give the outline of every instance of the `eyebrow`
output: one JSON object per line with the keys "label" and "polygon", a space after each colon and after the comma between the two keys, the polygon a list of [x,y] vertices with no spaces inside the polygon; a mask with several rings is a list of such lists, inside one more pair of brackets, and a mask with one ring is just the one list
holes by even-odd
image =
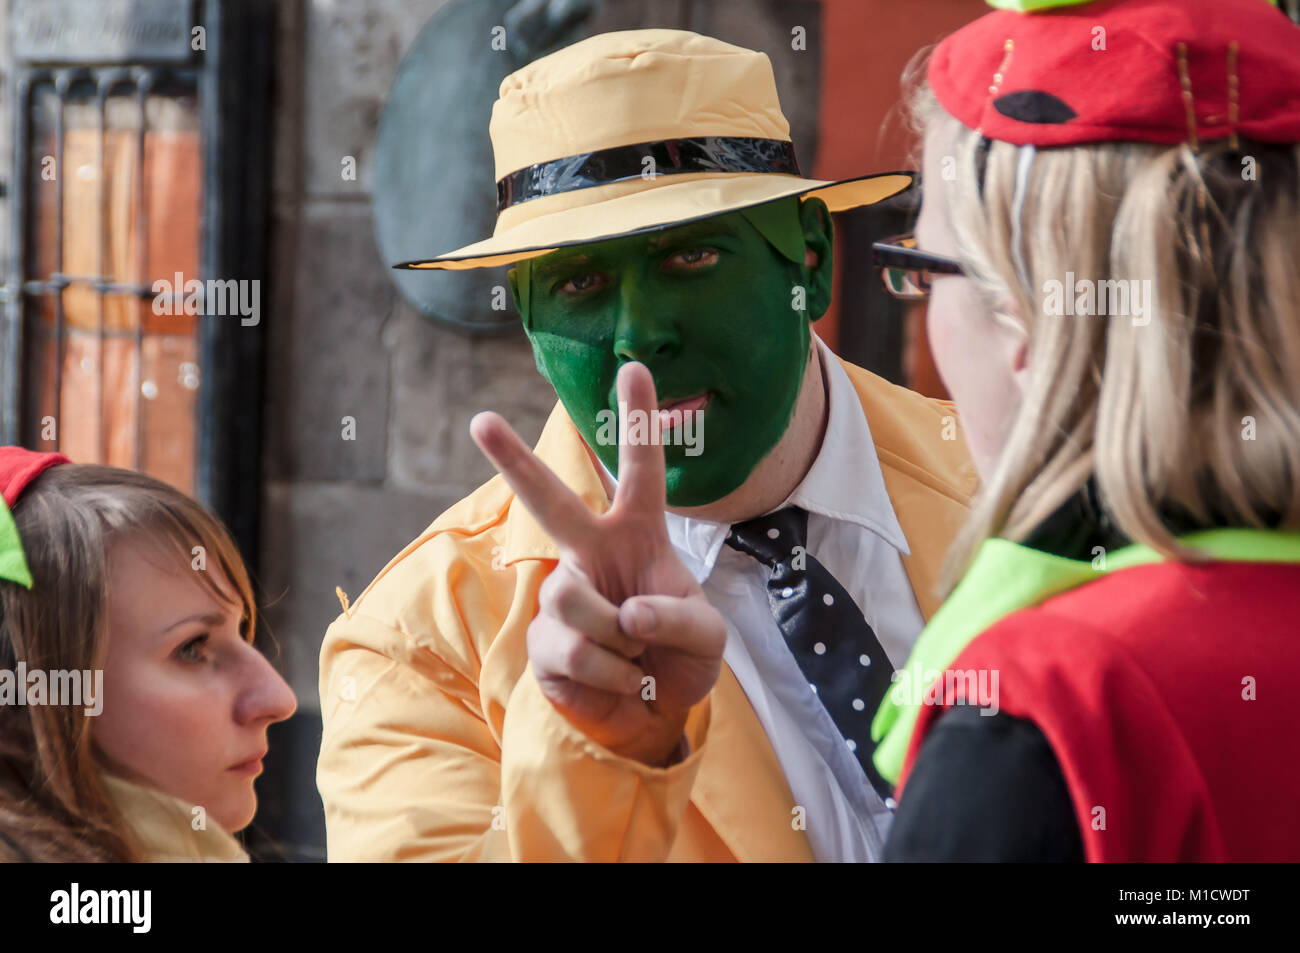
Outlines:
{"label": "eyebrow", "polygon": [[578,267],[588,264],[591,260],[591,256],[585,253],[544,264],[540,264],[533,269],[533,278],[542,280],[573,267]]}
{"label": "eyebrow", "polygon": [[215,627],[220,625],[226,621],[226,615],[219,612],[210,612],[206,613],[195,613],[175,621],[161,631],[164,635],[185,624],[197,621],[202,622],[206,625]]}
{"label": "eyebrow", "polygon": [[709,220],[681,226],[654,236],[650,241],[650,246],[656,249],[706,237],[719,236],[736,237],[736,231],[725,223],[715,220]]}
{"label": "eyebrow", "polygon": [[[653,250],[660,250],[709,237],[724,236],[733,238],[737,236],[736,230],[723,222],[713,219],[685,225],[652,235],[647,245]],[[533,280],[544,281],[560,273],[567,272],[573,268],[586,266],[592,262],[592,256],[584,253],[549,263],[537,265],[532,271]]]}

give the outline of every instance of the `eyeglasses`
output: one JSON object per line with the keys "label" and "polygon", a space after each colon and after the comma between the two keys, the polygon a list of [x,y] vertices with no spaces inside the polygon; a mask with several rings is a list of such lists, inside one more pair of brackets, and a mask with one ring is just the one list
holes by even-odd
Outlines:
{"label": "eyeglasses", "polygon": [[962,275],[966,273],[961,263],[955,260],[915,249],[916,242],[913,236],[907,235],[872,244],[874,264],[880,269],[884,286],[891,295],[902,300],[922,300],[929,295],[933,278],[937,275]]}

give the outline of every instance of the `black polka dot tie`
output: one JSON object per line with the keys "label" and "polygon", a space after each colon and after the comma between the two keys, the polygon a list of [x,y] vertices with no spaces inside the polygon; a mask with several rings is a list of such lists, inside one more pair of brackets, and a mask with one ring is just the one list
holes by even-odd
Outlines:
{"label": "black polka dot tie", "polygon": [[797,663],[881,798],[892,806],[892,788],[876,771],[871,759],[870,724],[891,683],[892,665],[861,610],[834,576],[806,550],[808,512],[790,506],[772,514],[733,525],[726,544],[766,565],[770,573],[767,590],[770,607]]}

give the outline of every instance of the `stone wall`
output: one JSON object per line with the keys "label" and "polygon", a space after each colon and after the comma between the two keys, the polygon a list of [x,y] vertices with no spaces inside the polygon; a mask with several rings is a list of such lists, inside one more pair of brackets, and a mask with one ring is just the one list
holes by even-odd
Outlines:
{"label": "stone wall", "polygon": [[[265,617],[281,648],[280,666],[300,701],[297,729],[282,733],[294,748],[277,794],[296,802],[276,834],[293,842],[315,839],[308,805],[316,795],[313,770],[319,735],[318,654],[323,632],[340,611],[335,586],[355,598],[387,562],[441,512],[493,474],[467,433],[468,419],[487,406],[503,412],[527,440],[537,437],[555,398],[536,370],[523,332],[477,339],[440,327],[416,313],[395,290],[376,245],[370,201],[372,152],[384,99],[406,46],[444,0],[280,0],[277,42],[271,273],[276,279],[268,331],[265,472],[261,581],[268,600]],[[356,159],[355,181],[341,174],[346,156]],[[344,417],[355,419],[354,439],[343,440]],[[264,804],[278,820],[283,805]]]}

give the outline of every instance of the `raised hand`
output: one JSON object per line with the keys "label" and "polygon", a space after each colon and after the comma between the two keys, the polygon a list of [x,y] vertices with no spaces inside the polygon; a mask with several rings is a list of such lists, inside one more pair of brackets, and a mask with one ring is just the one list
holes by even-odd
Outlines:
{"label": "raised hand", "polygon": [[[725,623],[673,551],[665,527],[665,472],[662,445],[620,443],[618,486],[611,508],[603,515],[595,514],[532,453],[500,415],[482,412],[471,423],[471,436],[561,551],[561,560],[539,590],[540,609],[526,633],[530,663],[544,693],[571,723],[612,752],[657,766],[670,759],[680,740],[689,709],[707,695],[718,678],[726,635]],[[653,377],[642,364],[629,363],[620,370],[616,387],[619,398],[631,412],[658,413]]]}

